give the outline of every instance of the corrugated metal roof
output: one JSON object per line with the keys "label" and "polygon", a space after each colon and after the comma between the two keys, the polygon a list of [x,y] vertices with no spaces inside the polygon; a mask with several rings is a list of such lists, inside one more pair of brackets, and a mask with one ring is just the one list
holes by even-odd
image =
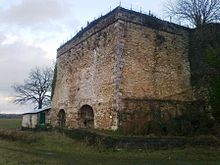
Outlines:
{"label": "corrugated metal roof", "polygon": [[35,109],[28,112],[23,113],[22,115],[29,114],[36,114],[41,112],[44,111],[51,109],[51,106],[47,106],[49,107],[45,107],[40,109]]}

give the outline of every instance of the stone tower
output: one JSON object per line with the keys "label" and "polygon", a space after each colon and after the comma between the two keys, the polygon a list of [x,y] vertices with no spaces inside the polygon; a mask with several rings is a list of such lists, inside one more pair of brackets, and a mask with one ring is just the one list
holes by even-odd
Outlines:
{"label": "stone tower", "polygon": [[188,58],[188,44],[190,29],[158,19],[154,17],[119,7],[92,22],[57,50],[57,79],[52,103],[51,118],[52,125],[56,125],[65,126],[70,128],[87,127],[115,130],[134,121],[146,121],[171,118],[181,114],[185,110],[192,105],[193,99],[190,81],[190,66]]}

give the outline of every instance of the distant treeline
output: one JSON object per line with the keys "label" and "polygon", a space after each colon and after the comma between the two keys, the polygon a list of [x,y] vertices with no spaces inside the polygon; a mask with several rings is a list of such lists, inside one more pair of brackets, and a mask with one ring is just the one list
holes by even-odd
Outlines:
{"label": "distant treeline", "polygon": [[14,114],[0,114],[0,118],[21,118],[22,115]]}

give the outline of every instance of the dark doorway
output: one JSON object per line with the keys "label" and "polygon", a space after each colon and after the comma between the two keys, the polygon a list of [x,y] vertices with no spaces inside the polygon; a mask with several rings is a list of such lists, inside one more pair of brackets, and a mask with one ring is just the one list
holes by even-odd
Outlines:
{"label": "dark doorway", "polygon": [[79,112],[80,122],[80,127],[85,128],[94,128],[94,113],[92,107],[88,105],[84,105],[80,108]]}
{"label": "dark doorway", "polygon": [[66,121],[65,116],[65,111],[62,109],[61,109],[58,114],[58,123],[59,127],[64,127],[65,125],[65,119]]}
{"label": "dark doorway", "polygon": [[45,123],[45,112],[41,112],[40,115],[39,123],[40,125],[44,125]]}

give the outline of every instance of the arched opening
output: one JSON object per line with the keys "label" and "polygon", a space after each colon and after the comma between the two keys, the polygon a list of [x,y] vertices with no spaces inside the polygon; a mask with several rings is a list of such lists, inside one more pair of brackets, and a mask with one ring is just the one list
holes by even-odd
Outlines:
{"label": "arched opening", "polygon": [[92,107],[88,105],[84,105],[80,108],[79,112],[80,122],[80,127],[85,128],[94,128],[94,113]]}
{"label": "arched opening", "polygon": [[66,118],[65,111],[62,109],[61,109],[58,114],[58,126],[60,127],[64,127],[65,125]]}

